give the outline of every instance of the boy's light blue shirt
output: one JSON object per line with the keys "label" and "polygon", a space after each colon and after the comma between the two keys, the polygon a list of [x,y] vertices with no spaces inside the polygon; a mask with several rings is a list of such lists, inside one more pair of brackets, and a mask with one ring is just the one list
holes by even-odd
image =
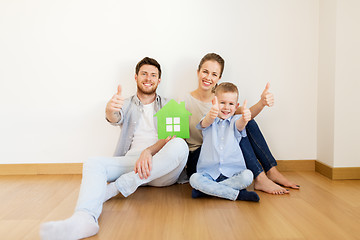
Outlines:
{"label": "boy's light blue shirt", "polygon": [[247,136],[245,129],[240,132],[236,127],[236,122],[242,115],[235,115],[225,120],[221,119],[217,117],[209,127],[205,128],[201,127],[200,122],[196,127],[202,131],[203,135],[203,142],[197,166],[197,172],[201,173],[202,172],[208,173],[214,180],[218,178],[220,174],[230,177],[246,169],[246,167],[243,155],[239,145],[241,138]]}

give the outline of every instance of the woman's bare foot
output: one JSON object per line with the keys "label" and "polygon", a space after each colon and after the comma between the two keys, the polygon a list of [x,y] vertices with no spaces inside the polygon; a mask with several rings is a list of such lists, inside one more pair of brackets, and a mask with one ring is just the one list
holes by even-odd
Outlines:
{"label": "woman's bare foot", "polygon": [[278,184],[282,186],[287,187],[294,189],[299,189],[300,187],[300,186],[290,181],[286,178],[278,171],[276,167],[272,167],[266,174],[269,179]]}
{"label": "woman's bare foot", "polygon": [[288,190],[282,187],[275,183],[266,176],[264,172],[261,172],[254,180],[254,188],[255,190],[259,190],[264,192],[276,195],[288,194],[289,192]]}

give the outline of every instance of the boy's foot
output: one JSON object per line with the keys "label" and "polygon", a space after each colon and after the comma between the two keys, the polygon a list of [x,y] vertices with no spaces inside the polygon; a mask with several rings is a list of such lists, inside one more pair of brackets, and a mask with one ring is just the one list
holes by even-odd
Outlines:
{"label": "boy's foot", "polygon": [[269,179],[278,184],[282,186],[294,189],[299,189],[300,187],[300,186],[292,182],[287,179],[278,171],[276,167],[272,167],[266,174],[267,175]]}
{"label": "boy's foot", "polygon": [[261,172],[254,180],[254,188],[255,190],[259,190],[267,193],[277,195],[288,194],[289,192],[287,189],[283,188],[275,183],[266,176],[264,172]]}
{"label": "boy's foot", "polygon": [[241,189],[243,190],[240,190],[236,200],[248,201],[259,202],[260,199],[257,193],[252,191],[248,191],[245,189]]}
{"label": "boy's foot", "polygon": [[40,230],[40,236],[42,240],[51,240],[72,239],[80,239],[89,237],[94,235],[98,233],[99,227],[95,220],[93,216],[85,212],[77,211],[69,218],[61,221],[57,221],[47,222],[41,225]]}
{"label": "boy's foot", "polygon": [[194,189],[192,191],[192,198],[199,198],[204,197],[208,197],[210,196],[198,190]]}

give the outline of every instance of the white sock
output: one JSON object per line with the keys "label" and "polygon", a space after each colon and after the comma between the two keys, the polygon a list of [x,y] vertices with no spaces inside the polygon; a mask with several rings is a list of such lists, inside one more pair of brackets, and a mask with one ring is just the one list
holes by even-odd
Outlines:
{"label": "white sock", "polygon": [[104,201],[105,202],[115,196],[119,194],[120,193],[118,189],[116,187],[115,182],[111,182],[113,183],[108,184],[106,190]]}
{"label": "white sock", "polygon": [[76,211],[70,218],[60,221],[55,221],[43,223],[40,228],[40,236],[42,240],[55,240],[66,239],[71,240],[80,239],[92,236],[98,233],[99,227],[95,220],[93,216],[86,212],[80,211]]}

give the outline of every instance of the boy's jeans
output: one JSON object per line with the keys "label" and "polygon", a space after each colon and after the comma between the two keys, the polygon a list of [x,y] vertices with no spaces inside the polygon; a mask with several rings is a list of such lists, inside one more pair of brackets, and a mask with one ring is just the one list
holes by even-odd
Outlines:
{"label": "boy's jeans", "polygon": [[102,207],[106,192],[107,182],[111,182],[116,181],[116,185],[121,194],[126,197],[133,193],[140,185],[147,185],[160,187],[172,185],[176,182],[186,163],[189,151],[186,142],[182,139],[176,138],[169,141],[158,153],[153,156],[152,163],[152,169],[150,175],[147,179],[140,179],[138,175],[133,170],[136,162],[141,154],[135,155],[119,157],[104,157],[92,158],[86,161],[83,166],[83,176],[77,205],[75,211],[84,211],[89,213],[97,220],[102,211]]}
{"label": "boy's jeans", "polygon": [[226,177],[221,174],[217,180],[214,180],[209,174],[205,173],[195,173],[191,175],[190,180],[190,185],[194,188],[206,194],[214,196],[231,200],[236,200],[240,190],[244,189],[252,183],[253,179],[253,175],[250,170],[246,169],[246,170],[236,174],[229,178]]}

